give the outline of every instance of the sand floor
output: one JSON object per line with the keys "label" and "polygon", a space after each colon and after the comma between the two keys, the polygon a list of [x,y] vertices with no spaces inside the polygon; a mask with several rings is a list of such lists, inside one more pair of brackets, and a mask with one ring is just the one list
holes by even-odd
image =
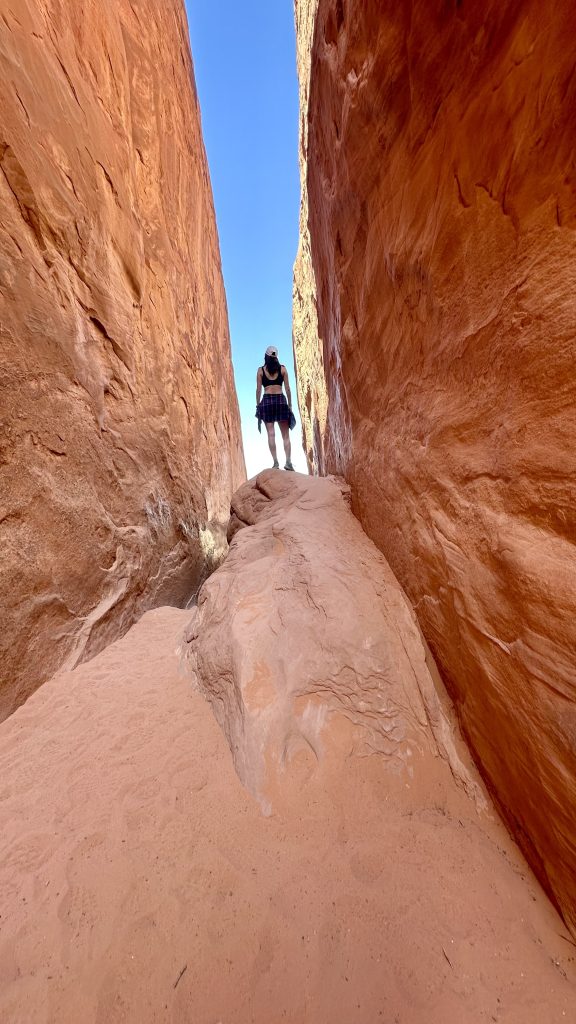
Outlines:
{"label": "sand floor", "polygon": [[177,647],[190,613],[163,608],[146,614],[127,636],[89,663],[44,685],[0,730],[0,834],[1,840],[0,1020],[5,1024],[112,1024],[119,1022],[202,1024],[381,1022],[388,1024],[555,1024],[576,1019],[576,947],[501,826],[497,842],[475,821],[447,814],[439,785],[437,806],[424,808],[408,793],[401,813],[377,757],[360,758],[312,776],[296,760],[284,804],[267,818],[238,781],[226,743],[208,705],[179,670]]}

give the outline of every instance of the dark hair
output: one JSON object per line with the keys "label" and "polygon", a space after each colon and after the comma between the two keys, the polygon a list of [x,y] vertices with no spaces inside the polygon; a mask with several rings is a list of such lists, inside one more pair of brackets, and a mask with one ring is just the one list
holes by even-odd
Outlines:
{"label": "dark hair", "polygon": [[265,364],[266,368],[273,376],[280,372],[281,365],[277,357],[270,355],[265,355]]}

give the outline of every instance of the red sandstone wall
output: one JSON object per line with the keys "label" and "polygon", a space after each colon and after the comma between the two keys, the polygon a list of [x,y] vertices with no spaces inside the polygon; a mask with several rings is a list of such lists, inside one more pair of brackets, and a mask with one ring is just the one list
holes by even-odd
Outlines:
{"label": "red sandstone wall", "polygon": [[570,2],[544,6],[534,0],[470,3],[386,2],[382,0],[297,0],[298,27],[314,26],[299,36],[302,112],[303,241],[296,268],[294,331],[300,404],[309,459],[316,472],[342,471],[353,486],[355,509],[411,597],[425,633],[457,703],[466,734],[524,850],[572,924],[576,926],[576,451],[576,204],[575,200],[576,8]]}
{"label": "red sandstone wall", "polygon": [[183,603],[223,545],[222,524],[227,518],[230,495],[244,477],[238,410],[232,381],[227,317],[212,199],[182,0],[120,0],[112,4],[88,0],[3,0],[0,15],[0,600],[2,611],[0,715],[6,715],[63,662],[69,667],[123,632],[145,608],[158,603]]}

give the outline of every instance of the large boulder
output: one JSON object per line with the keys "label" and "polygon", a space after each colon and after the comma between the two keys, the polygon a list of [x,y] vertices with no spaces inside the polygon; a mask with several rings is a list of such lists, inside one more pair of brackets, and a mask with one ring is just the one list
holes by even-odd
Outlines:
{"label": "large boulder", "polygon": [[285,766],[300,755],[315,765],[343,743],[347,756],[378,754],[396,776],[425,779],[436,757],[444,758],[455,780],[482,809],[486,805],[468,756],[461,760],[448,701],[407,600],[381,553],[368,538],[350,509],[348,486],[335,478],[319,479],[269,470],[245,484],[233,497],[232,512],[236,527],[232,545],[224,564],[202,587],[188,637],[188,654],[196,679],[227,736],[239,776],[269,811]]}

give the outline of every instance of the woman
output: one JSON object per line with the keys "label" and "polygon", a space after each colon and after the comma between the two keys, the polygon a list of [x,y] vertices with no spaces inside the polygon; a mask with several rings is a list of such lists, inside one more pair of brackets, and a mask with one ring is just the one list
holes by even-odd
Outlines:
{"label": "woman", "polygon": [[[273,468],[279,468],[276,450],[275,423],[278,422],[283,442],[286,460],[285,469],[293,472],[294,468],[291,462],[291,447],[289,431],[289,424],[291,413],[291,394],[288,376],[285,366],[280,364],[276,347],[271,346],[266,349],[264,365],[258,369],[256,397],[257,406],[255,415],[266,424],[269,448],[273,459]],[[286,387],[287,400],[283,393],[283,385]],[[263,387],[264,395],[261,401],[261,393]]]}

